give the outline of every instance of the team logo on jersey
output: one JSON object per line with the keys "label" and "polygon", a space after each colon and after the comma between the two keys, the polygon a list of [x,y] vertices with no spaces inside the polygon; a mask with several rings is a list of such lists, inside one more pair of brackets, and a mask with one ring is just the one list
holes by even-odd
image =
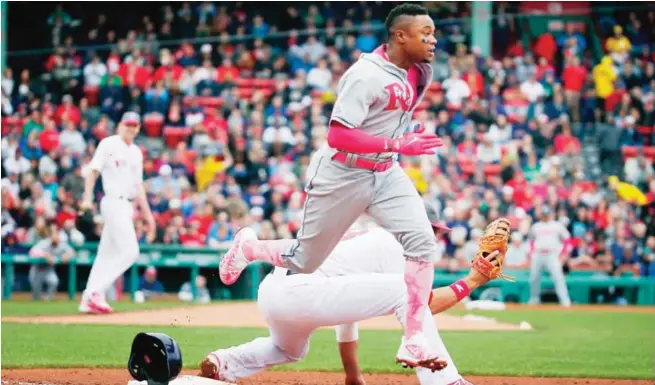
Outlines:
{"label": "team logo on jersey", "polygon": [[412,94],[409,85],[403,85],[399,83],[395,82],[395,83],[390,84],[385,87],[389,94],[389,102],[385,110],[386,111],[400,109],[405,112],[409,111],[412,100]]}

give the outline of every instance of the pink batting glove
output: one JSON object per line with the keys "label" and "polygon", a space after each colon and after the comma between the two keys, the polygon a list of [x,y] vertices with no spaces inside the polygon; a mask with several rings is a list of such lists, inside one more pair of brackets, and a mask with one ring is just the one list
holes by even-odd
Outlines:
{"label": "pink batting glove", "polygon": [[442,146],[443,144],[442,140],[435,134],[431,133],[413,133],[409,132],[399,138],[390,139],[386,144],[387,150],[395,152],[400,154],[412,156],[428,154],[436,154],[435,148]]}

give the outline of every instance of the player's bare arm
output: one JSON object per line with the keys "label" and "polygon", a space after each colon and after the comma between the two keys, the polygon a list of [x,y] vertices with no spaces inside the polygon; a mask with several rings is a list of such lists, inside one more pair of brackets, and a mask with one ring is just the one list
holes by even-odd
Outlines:
{"label": "player's bare arm", "polygon": [[148,228],[151,231],[156,228],[156,224],[148,201],[147,196],[144,185],[144,183],[140,183],[137,188],[137,200],[139,205],[146,220]]}
{"label": "player's bare arm", "polygon": [[339,352],[341,357],[342,363],[346,377],[345,380],[345,385],[366,385],[358,362],[357,352],[358,346],[358,340],[354,341],[342,342],[339,343]]}
{"label": "player's bare arm", "polygon": [[84,178],[84,187],[83,200],[80,206],[82,211],[91,210],[93,203],[93,191],[97,180],[100,173],[96,169],[89,168]]}
{"label": "player's bare arm", "polygon": [[[432,292],[429,306],[432,314],[438,314],[449,309],[458,303],[471,292],[487,283],[490,279],[485,276],[476,269],[471,268],[467,277],[447,287],[436,288]],[[492,264],[496,264],[496,257],[500,254],[497,250],[484,258]]]}

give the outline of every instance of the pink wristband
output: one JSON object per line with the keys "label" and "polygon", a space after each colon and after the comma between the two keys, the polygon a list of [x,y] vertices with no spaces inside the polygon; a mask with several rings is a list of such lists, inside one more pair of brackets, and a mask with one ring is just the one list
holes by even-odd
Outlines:
{"label": "pink wristband", "polygon": [[470,294],[470,290],[466,283],[465,284],[464,280],[460,280],[448,286],[455,292],[456,296],[458,302],[469,295]]}

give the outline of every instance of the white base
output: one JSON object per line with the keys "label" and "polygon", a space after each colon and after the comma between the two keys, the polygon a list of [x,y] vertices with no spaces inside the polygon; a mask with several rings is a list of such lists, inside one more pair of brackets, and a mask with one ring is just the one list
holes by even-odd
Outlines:
{"label": "white base", "polygon": [[[169,382],[169,385],[233,385],[235,384],[215,380],[197,376],[185,375],[180,376]],[[132,380],[127,383],[127,385],[147,385],[147,381],[140,381]]]}

